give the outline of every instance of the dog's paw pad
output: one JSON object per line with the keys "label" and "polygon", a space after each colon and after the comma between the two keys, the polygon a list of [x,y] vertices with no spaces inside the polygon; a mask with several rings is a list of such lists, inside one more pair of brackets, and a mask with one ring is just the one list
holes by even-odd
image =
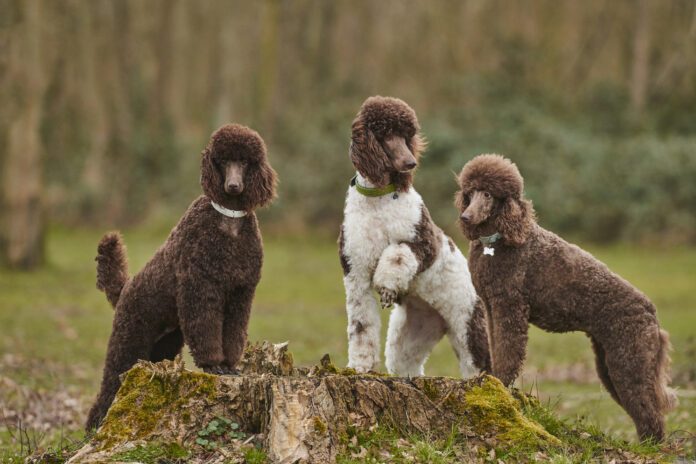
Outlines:
{"label": "dog's paw pad", "polygon": [[384,309],[392,307],[396,303],[398,302],[398,295],[395,291],[388,289],[384,288],[380,288],[379,291],[380,299],[382,308]]}

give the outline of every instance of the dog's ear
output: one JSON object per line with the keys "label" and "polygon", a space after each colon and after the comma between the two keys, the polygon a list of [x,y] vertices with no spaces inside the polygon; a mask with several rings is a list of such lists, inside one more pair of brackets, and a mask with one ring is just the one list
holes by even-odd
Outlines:
{"label": "dog's ear", "polygon": [[256,208],[267,206],[276,197],[277,175],[264,156],[256,163],[249,165],[245,181],[245,187],[243,195],[243,209],[250,211]]}
{"label": "dog's ear", "polygon": [[466,207],[464,203],[463,194],[463,189],[460,188],[460,189],[455,192],[454,199],[454,204],[456,209],[461,213],[463,212]]}
{"label": "dog's ear", "polygon": [[382,146],[369,128],[365,124],[359,115],[353,122],[350,148],[349,153],[352,162],[359,172],[376,185],[381,185],[384,181],[384,175],[390,171],[389,158]]}
{"label": "dog's ear", "polygon": [[409,148],[410,148],[414,157],[418,160],[423,152],[427,147],[427,141],[418,131],[410,140],[409,144]]}
{"label": "dog's ear", "polygon": [[496,216],[495,221],[497,230],[508,244],[515,247],[520,246],[525,243],[533,223],[533,210],[529,201],[523,198],[517,199],[511,197],[507,197],[501,207],[499,212]]}
{"label": "dog's ear", "polygon": [[200,183],[204,192],[207,196],[216,200],[217,202],[222,197],[224,190],[222,177],[219,171],[214,164],[212,153],[212,139],[201,153],[201,164]]}

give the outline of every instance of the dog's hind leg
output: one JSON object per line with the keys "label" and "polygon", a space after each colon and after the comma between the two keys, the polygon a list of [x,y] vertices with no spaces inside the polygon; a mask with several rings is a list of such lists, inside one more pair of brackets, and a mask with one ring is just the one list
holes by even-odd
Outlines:
{"label": "dog's hind leg", "polygon": [[162,336],[154,345],[151,351],[150,357],[150,361],[157,362],[164,360],[172,360],[181,352],[184,342],[183,335],[180,329],[176,327],[176,329]]}
{"label": "dog's hind leg", "polygon": [[[621,327],[624,336],[611,340],[602,340],[608,373],[622,406],[634,421],[640,440],[653,439],[660,441],[664,438],[664,416],[661,399],[658,395],[659,387],[658,365],[659,361],[661,344],[659,330],[656,325],[648,324],[641,327]],[[625,336],[630,334],[630,340]]]}
{"label": "dog's hind leg", "polygon": [[611,380],[605,359],[606,355],[600,343],[594,337],[590,336],[593,350],[595,354],[596,367],[597,373],[603,385],[615,401],[620,405],[622,405],[615,388]]}
{"label": "dog's hind leg", "polygon": [[441,315],[421,299],[414,297],[406,297],[401,304],[395,305],[390,317],[385,353],[387,371],[391,374],[402,376],[424,376],[424,365],[431,351],[437,342],[445,335],[446,325]]}
{"label": "dog's hind leg", "polygon": [[108,345],[106,359],[100,391],[96,401],[89,412],[86,427],[87,431],[98,428],[106,414],[121,384],[120,375],[127,371],[140,359],[148,360],[152,351],[153,344],[157,336],[150,327],[137,324],[121,307],[116,313],[113,329]]}
{"label": "dog's hind leg", "polygon": [[[476,297],[472,288],[470,294],[465,287],[452,285],[445,291],[437,291],[428,293],[420,292],[423,297],[442,317],[446,325],[446,332],[459,363],[460,372],[463,378],[469,378],[478,374],[481,369],[485,369],[490,364],[488,356],[488,347],[484,314],[479,314],[482,320],[473,320],[474,316]],[[481,330],[481,333],[470,334],[472,329]],[[471,342],[476,342],[476,357]],[[453,282],[453,280],[447,280],[443,278],[442,282]],[[475,340],[470,339],[471,335],[477,336]],[[477,363],[482,365],[477,367]]]}

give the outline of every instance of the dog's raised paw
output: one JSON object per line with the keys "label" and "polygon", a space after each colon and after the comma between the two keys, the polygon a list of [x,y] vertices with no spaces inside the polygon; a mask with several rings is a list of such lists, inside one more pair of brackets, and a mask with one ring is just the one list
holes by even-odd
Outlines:
{"label": "dog's raised paw", "polygon": [[398,303],[398,295],[396,291],[382,287],[377,290],[380,296],[380,300],[382,308],[385,309],[392,307],[396,303]]}

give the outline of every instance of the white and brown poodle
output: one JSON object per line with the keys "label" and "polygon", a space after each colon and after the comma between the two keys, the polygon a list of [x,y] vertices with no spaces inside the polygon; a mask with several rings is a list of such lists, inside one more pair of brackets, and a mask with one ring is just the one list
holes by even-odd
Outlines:
{"label": "white and brown poodle", "polygon": [[350,156],[357,172],[348,189],[339,243],[347,302],[349,350],[349,366],[361,372],[377,369],[380,361],[380,308],[373,291],[380,295],[383,308],[395,304],[390,317],[385,355],[388,372],[399,375],[423,375],[425,363],[434,345],[447,333],[457,356],[462,377],[470,377],[488,368],[488,348],[484,314],[477,303],[478,299],[470,278],[466,260],[454,243],[433,222],[421,197],[412,186],[412,174],[424,145],[415,112],[403,100],[376,96],[365,101],[353,123]]}

